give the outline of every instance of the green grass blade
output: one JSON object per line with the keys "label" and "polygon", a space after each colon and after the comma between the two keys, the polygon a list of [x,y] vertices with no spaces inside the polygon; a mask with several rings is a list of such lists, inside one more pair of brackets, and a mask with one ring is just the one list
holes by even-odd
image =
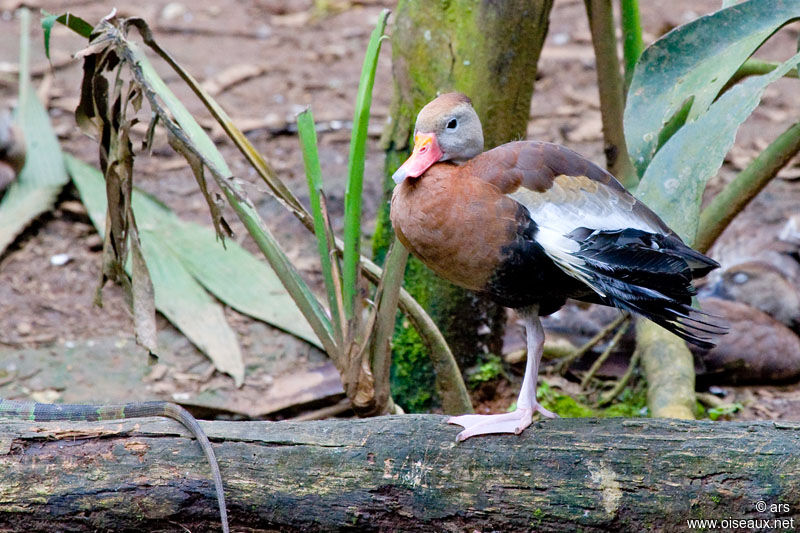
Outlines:
{"label": "green grass blade", "polygon": [[330,245],[333,241],[331,228],[322,210],[320,199],[324,193],[322,183],[321,170],[317,146],[317,138],[313,116],[309,108],[297,115],[297,126],[300,139],[309,191],[311,209],[314,222],[314,230],[317,240],[317,246],[329,302],[334,324],[341,324],[341,320],[333,274],[332,258],[336,260]]}
{"label": "green grass blade", "polygon": [[15,182],[11,185],[0,202],[0,254],[29,223],[41,214],[51,209],[57,196],[68,180],[64,166],[59,143],[50,123],[49,115],[39,100],[31,84],[29,70],[30,41],[29,36],[30,12],[23,8],[21,15],[19,102],[16,118],[25,138],[26,152],[26,162]]}
{"label": "green grass blade", "polygon": [[359,268],[361,229],[361,209],[368,121],[378,57],[389,11],[385,9],[381,14],[377,24],[371,35],[364,61],[357,96],[350,147],[350,153],[348,165],[348,178],[345,195],[344,245],[343,255],[343,293],[346,319],[350,320],[353,316],[357,291],[357,276]]}

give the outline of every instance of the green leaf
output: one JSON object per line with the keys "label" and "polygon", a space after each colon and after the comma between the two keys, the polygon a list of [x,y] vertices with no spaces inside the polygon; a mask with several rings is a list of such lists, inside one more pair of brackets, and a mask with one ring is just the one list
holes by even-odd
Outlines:
{"label": "green leaf", "polygon": [[708,180],[716,173],[734,142],[737,130],[757,106],[766,87],[772,82],[781,77],[800,62],[800,54],[796,54],[770,73],[760,76],[748,78],[725,93],[698,119],[685,125],[657,152],[635,192],[636,196],[662,217],[668,225],[690,244],[694,241],[697,231],[700,205],[703,191]]}
{"label": "green leaf", "polygon": [[[170,213],[170,218],[158,232],[160,239],[167,244],[183,265],[205,288],[226,304],[242,313],[270,324],[307,341],[315,346],[322,347],[314,332],[275,274],[264,261],[257,258],[233,241],[228,241],[224,248],[216,238],[214,231],[209,228],[180,220]],[[140,204],[150,199],[134,195],[134,206],[137,216],[145,216]]]}
{"label": "green leaf", "polygon": [[155,288],[155,300],[156,308],[201,350],[208,355],[217,369],[232,376],[237,386],[242,384],[244,377],[244,363],[236,336],[226,321],[222,307],[211,299],[205,290],[182,265],[171,249],[162,242],[158,234],[142,229],[140,233],[143,253]]}
{"label": "green leaf", "polygon": [[26,154],[26,162],[17,179],[9,188],[0,202],[0,254],[29,223],[41,214],[51,209],[57,196],[68,180],[58,141],[49,119],[49,115],[39,100],[31,84],[29,74],[29,53],[30,49],[29,30],[30,13],[25,8],[21,12],[22,25],[20,43],[20,84],[19,105],[16,118],[25,138]]}
{"label": "green leaf", "polygon": [[76,33],[88,39],[93,29],[91,25],[83,19],[68,12],[61,15],[50,14],[43,10],[42,12],[43,16],[41,23],[43,30],[44,42],[44,46],[46,57],[50,60],[50,38],[52,29],[55,23],[59,22],[72,30]]}
{"label": "green leaf", "polygon": [[357,287],[357,276],[359,269],[361,229],[360,223],[364,168],[365,164],[367,132],[376,68],[386,22],[390,12],[384,8],[370,39],[365,56],[357,95],[350,146],[350,153],[348,165],[348,178],[345,194],[345,210],[343,264],[343,286],[345,314],[349,320],[353,317]]}
{"label": "green leaf", "polygon": [[780,27],[800,17],[800,3],[795,0],[749,0],[703,17],[675,29],[646,49],[637,63],[628,95],[624,118],[625,135],[630,155],[639,175],[643,175],[659,146],[660,133],[665,124],[678,114],[685,103],[691,101],[691,107],[686,114],[686,121],[691,122],[705,112],[731,77],[750,55]]}
{"label": "green leaf", "polygon": [[[214,231],[207,227],[181,220],[165,206],[147,194],[135,189],[133,195],[133,208],[141,233],[148,232],[150,238],[157,237],[160,242],[169,249],[187,271],[209,291],[222,301],[238,311],[282,329],[317,346],[320,342],[307,322],[268,265],[258,259],[233,241],[228,241],[225,249],[216,238]],[[67,165],[94,225],[103,233],[106,205],[102,175],[97,169],[68,155]],[[161,287],[155,286],[156,296]],[[157,309],[161,311],[156,298]]]}
{"label": "green leaf", "polygon": [[726,404],[711,408],[707,410],[708,417],[712,420],[715,421],[722,417],[727,417],[736,413],[743,409],[743,405],[737,402],[730,404]]}
{"label": "green leaf", "polygon": [[[147,197],[141,191],[134,191],[133,201],[139,226],[138,230],[141,246],[140,269],[145,262],[151,280],[156,308],[202,351],[211,359],[217,369],[232,375],[238,387],[242,382],[244,377],[244,365],[237,339],[225,319],[222,307],[214,302],[163,238],[163,234],[171,229],[170,218],[178,218],[162,205]],[[106,207],[105,187],[102,172],[71,156],[65,156],[65,162],[93,224],[101,235],[105,233]],[[126,263],[126,270],[130,271],[138,260],[134,251],[133,260]],[[146,303],[151,298],[140,298],[136,298]]]}

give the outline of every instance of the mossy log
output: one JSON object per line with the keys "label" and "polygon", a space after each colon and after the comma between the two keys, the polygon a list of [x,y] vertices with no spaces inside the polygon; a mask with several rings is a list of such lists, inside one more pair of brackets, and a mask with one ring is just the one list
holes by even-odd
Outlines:
{"label": "mossy log", "polygon": [[[486,149],[525,137],[538,60],[547,30],[552,0],[505,0],[501,2],[488,2],[481,0],[456,0],[449,2],[425,2],[417,0],[401,0],[398,4],[391,38],[394,86],[390,125],[385,132],[386,162],[386,194],[388,199],[395,184],[389,178],[409,154],[409,144],[418,110],[439,93],[458,90],[470,96],[483,124]],[[414,258],[408,264],[405,286],[433,317],[462,367],[474,364],[479,356],[488,352],[498,353],[501,347],[505,312],[500,306],[441,280]],[[395,338],[395,364],[392,389],[396,400],[408,410],[425,409],[429,404],[433,381],[430,370],[421,370],[420,365],[425,363],[426,349],[414,331],[405,326]],[[380,262],[392,239],[387,204],[379,215],[374,239],[375,257]]]}
{"label": "mossy log", "polygon": [[[476,438],[457,445],[454,440],[459,428],[446,425],[444,416],[406,415],[357,420],[309,422],[214,422],[202,424],[212,441],[221,467],[233,530],[256,531],[684,531],[687,519],[794,519],[800,512],[800,424],[771,422],[721,423],[659,419],[558,419],[534,423],[523,435]],[[216,501],[202,452],[172,421],[144,420],[106,423],[0,421],[0,530],[113,531],[206,531],[218,529]]]}

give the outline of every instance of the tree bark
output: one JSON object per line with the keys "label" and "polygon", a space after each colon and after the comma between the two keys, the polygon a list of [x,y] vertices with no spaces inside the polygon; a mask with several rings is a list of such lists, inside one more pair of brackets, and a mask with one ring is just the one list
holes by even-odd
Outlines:
{"label": "tree bark", "polygon": [[[480,437],[458,444],[453,441],[459,428],[446,425],[444,416],[409,415],[357,420],[309,422],[203,422],[220,462],[233,529],[252,531],[594,531],[686,531],[688,519],[800,519],[800,423],[759,422],[721,423],[659,419],[560,419],[537,422],[521,436]],[[104,423],[0,421],[0,530],[92,531],[96,530],[181,531],[218,529],[217,503],[201,451],[173,421],[143,419]],[[767,512],[759,512],[759,502],[766,502]]]}
{"label": "tree bark", "polygon": [[[409,154],[409,142],[418,110],[440,92],[461,91],[469,96],[483,123],[486,148],[525,137],[538,58],[545,38],[552,0],[506,0],[502,1],[458,0],[447,2],[427,2],[408,0],[399,2],[392,35],[394,86],[391,123],[384,136],[387,151],[385,191],[388,200],[394,185],[389,177]],[[506,312],[499,306],[442,280],[413,258],[409,263],[405,286],[434,318],[462,367],[474,364],[478,355],[490,352],[499,353]],[[405,407],[414,410],[426,408],[426,395],[432,388],[432,379],[420,374],[418,367],[425,350],[414,334],[406,327],[396,336],[393,395]],[[375,235],[376,258],[380,261],[391,240],[388,203],[380,214]]]}

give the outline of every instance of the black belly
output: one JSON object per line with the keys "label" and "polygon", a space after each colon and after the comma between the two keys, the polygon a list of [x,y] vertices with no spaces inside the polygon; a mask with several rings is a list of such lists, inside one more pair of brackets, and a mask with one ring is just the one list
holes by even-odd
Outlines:
{"label": "black belly", "polygon": [[547,255],[535,238],[538,229],[536,223],[530,219],[526,210],[518,215],[519,225],[515,240],[503,247],[501,251],[501,262],[492,275],[484,291],[489,297],[501,305],[512,308],[520,308],[535,305],[539,305],[539,315],[543,316],[551,314],[563,306],[567,298],[573,298],[600,303],[593,291],[583,283],[563,272]]}

